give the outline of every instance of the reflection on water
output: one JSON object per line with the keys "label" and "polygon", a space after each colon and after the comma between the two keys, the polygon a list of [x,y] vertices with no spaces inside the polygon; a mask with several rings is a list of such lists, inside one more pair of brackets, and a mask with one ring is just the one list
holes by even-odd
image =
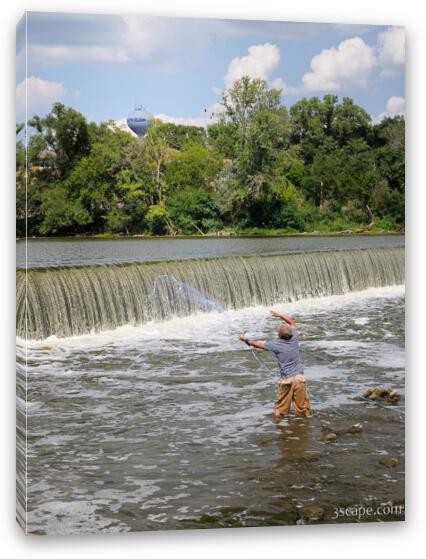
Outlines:
{"label": "reflection on water", "polygon": [[[265,353],[260,356],[266,368],[260,367],[247,347],[236,340],[243,329],[253,336],[273,336],[275,323],[264,306],[223,313],[209,313],[110,332],[63,339],[52,338],[31,344],[28,350],[28,531],[34,533],[106,532],[173,528],[264,525],[331,521],[334,506],[404,502],[404,450],[402,409],[404,398],[394,412],[353,400],[369,386],[390,385],[404,394],[404,359],[403,288],[394,287],[347,295],[300,301],[282,309],[297,316],[303,342],[305,367],[314,414],[310,420],[292,417],[277,424],[271,417],[277,375],[273,357]],[[18,394],[24,396],[24,366],[18,370]],[[363,430],[358,433],[344,433],[346,426],[362,422]],[[382,464],[384,456],[399,460],[392,468]],[[324,432],[337,432],[337,438],[331,442],[324,440]]]}
{"label": "reflection on water", "polygon": [[[163,260],[174,260],[242,255],[282,254],[292,252],[362,248],[370,248],[404,246],[404,235],[378,235],[376,236],[332,236],[310,237],[305,236],[250,238],[245,237],[177,239],[172,238],[124,239],[90,239],[72,238],[28,239],[27,267],[68,266],[131,262],[141,262]],[[25,240],[17,241],[16,249],[17,255],[16,259],[18,268],[26,267]]]}

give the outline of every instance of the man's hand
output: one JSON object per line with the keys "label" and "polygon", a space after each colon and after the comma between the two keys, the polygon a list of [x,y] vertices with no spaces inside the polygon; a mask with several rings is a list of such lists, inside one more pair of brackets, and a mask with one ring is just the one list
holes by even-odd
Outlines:
{"label": "man's hand", "polygon": [[289,324],[291,328],[295,328],[296,330],[296,324],[295,320],[291,317],[277,312],[272,310],[270,312],[273,317],[278,318],[284,321]]}
{"label": "man's hand", "polygon": [[276,312],[278,311],[271,310],[270,313],[272,317],[279,318],[281,319],[282,318],[280,313]]}
{"label": "man's hand", "polygon": [[240,340],[246,343],[249,347],[253,347],[257,349],[264,349],[265,347],[265,342],[263,341],[250,340],[248,339],[246,334],[245,333],[241,333],[239,337]]}

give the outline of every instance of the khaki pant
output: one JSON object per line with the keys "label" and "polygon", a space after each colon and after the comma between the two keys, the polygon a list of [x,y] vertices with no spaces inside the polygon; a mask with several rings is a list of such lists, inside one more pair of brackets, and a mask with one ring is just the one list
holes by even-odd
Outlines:
{"label": "khaki pant", "polygon": [[277,389],[275,404],[274,415],[277,417],[288,416],[290,411],[291,402],[293,402],[293,406],[295,415],[302,414],[306,417],[308,417],[310,413],[310,403],[307,391],[306,382],[305,378],[303,374],[299,374],[287,379],[279,381]]}

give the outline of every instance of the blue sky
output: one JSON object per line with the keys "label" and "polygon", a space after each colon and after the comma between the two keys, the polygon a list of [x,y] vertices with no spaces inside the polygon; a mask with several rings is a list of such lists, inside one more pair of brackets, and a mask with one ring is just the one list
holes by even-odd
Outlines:
{"label": "blue sky", "polygon": [[[28,115],[46,113],[54,101],[60,101],[81,111],[90,121],[121,120],[138,104],[165,120],[202,125],[209,121],[210,115],[217,114],[222,90],[244,75],[266,79],[270,85],[282,89],[282,103],[289,106],[302,97],[319,96],[329,93],[351,97],[379,121],[384,115],[404,114],[404,29],[386,26],[350,25],[176,18],[42,13],[29,12],[17,27],[17,118],[22,120],[25,110],[25,98],[28,97]],[[25,52],[28,60],[27,72],[25,64]]]}

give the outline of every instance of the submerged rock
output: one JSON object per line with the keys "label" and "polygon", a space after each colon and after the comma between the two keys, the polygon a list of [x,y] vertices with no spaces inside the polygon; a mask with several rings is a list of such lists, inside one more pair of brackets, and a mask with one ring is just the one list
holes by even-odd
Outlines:
{"label": "submerged rock", "polygon": [[306,519],[311,521],[320,520],[324,517],[325,513],[325,511],[321,506],[315,505],[310,505],[312,506],[305,507],[302,511],[303,517]]}
{"label": "submerged rock", "polygon": [[333,432],[329,432],[324,434],[322,440],[326,442],[331,442],[336,440],[337,438],[337,434]]}
{"label": "submerged rock", "polygon": [[323,459],[324,454],[319,452],[313,452],[309,454],[308,454],[303,457],[303,461],[306,462],[311,463],[318,462],[322,457]]}
{"label": "submerged rock", "polygon": [[385,458],[380,460],[380,464],[381,464],[387,467],[393,467],[399,464],[399,460],[397,458],[391,457],[387,457]]}
{"label": "submerged rock", "polygon": [[331,442],[336,440],[339,434],[340,435],[351,433],[353,434],[361,432],[363,429],[363,423],[357,423],[352,425],[351,425],[338,430],[334,430],[328,427],[323,426],[322,430],[324,434],[323,435],[321,440],[327,442]]}
{"label": "submerged rock", "polygon": [[322,492],[326,489],[324,484],[325,483],[317,482],[310,488],[314,491],[318,492]]}

